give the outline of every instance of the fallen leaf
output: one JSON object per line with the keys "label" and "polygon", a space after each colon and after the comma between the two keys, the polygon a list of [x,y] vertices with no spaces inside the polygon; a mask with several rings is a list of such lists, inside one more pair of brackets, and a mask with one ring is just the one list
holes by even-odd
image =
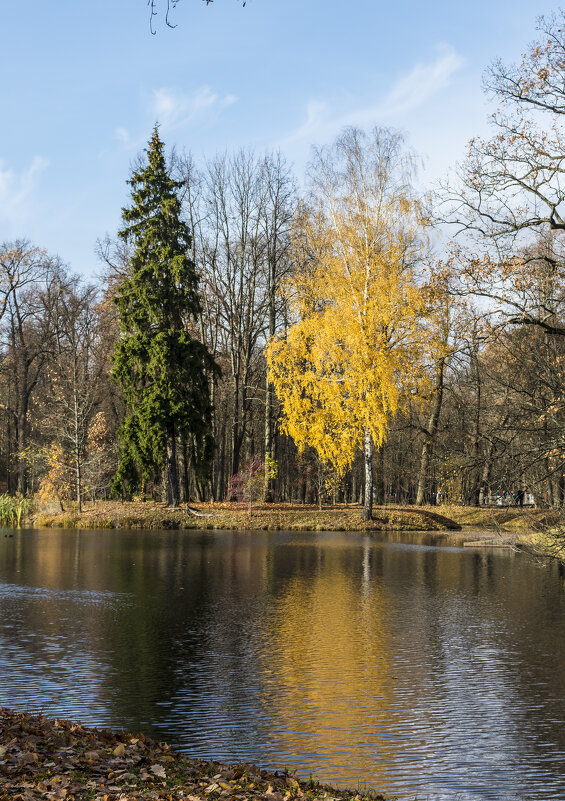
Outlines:
{"label": "fallen leaf", "polygon": [[118,757],[125,756],[126,750],[125,752],[125,747],[123,743],[121,743],[113,750],[113,754]]}
{"label": "fallen leaf", "polygon": [[22,765],[38,762],[38,757],[37,753],[33,752],[25,752],[19,755],[19,764]]}
{"label": "fallen leaf", "polygon": [[50,799],[50,801],[62,801],[66,798],[67,794],[67,790],[65,788],[61,788],[55,791],[47,793],[46,798]]}
{"label": "fallen leaf", "polygon": [[153,764],[150,768],[150,771],[155,775],[159,777],[164,779],[166,778],[166,774],[165,770],[162,765],[157,764]]}

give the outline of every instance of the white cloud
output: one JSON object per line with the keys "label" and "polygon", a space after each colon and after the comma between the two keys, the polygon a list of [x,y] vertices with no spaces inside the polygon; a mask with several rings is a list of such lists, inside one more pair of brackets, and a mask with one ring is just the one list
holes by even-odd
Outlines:
{"label": "white cloud", "polygon": [[118,127],[115,131],[115,136],[123,145],[127,146],[130,144],[131,138],[128,130],[122,127]]}
{"label": "white cloud", "polygon": [[398,80],[384,99],[372,111],[382,117],[392,117],[414,109],[423,105],[449,85],[452,75],[464,65],[464,60],[449,44],[442,44],[437,47],[439,54],[434,62],[426,64],[416,64],[409,74]]}
{"label": "white cloud", "polygon": [[6,166],[4,160],[0,158],[0,223],[9,236],[20,233],[15,229],[24,223],[29,216],[31,204],[39,175],[49,166],[49,161],[41,156],[35,156],[29,166],[19,173]]}
{"label": "white cloud", "polygon": [[[144,104],[145,113],[149,115],[153,123],[157,122],[160,126],[161,130],[167,132],[195,122],[212,121],[226,108],[237,102],[238,98],[232,94],[221,95],[213,91],[210,86],[204,85],[191,92],[184,92],[176,88],[164,87],[152,90],[145,95]],[[147,130],[145,124],[142,134],[121,126],[114,128],[113,139],[118,142],[121,147],[129,151],[138,151],[147,144]],[[99,158],[104,158],[109,150],[102,150],[99,154]]]}
{"label": "white cloud", "polygon": [[300,141],[307,140],[311,141],[322,127],[328,123],[329,112],[329,108],[327,104],[323,102],[313,100],[308,103],[306,119],[304,123],[284,140],[284,144],[287,145]]}
{"label": "white cloud", "polygon": [[237,97],[230,94],[222,96],[215,92],[208,86],[203,86],[191,93],[186,93],[175,89],[164,87],[153,90],[151,101],[151,112],[164,129],[176,128],[206,116],[215,116],[223,109],[237,102]]}
{"label": "white cloud", "polygon": [[343,112],[332,110],[328,103],[313,99],[308,103],[305,122],[292,132],[280,143],[282,147],[301,141],[322,141],[332,136],[345,125],[368,126],[390,121],[423,106],[449,86],[452,77],[465,63],[463,58],[449,44],[441,44],[436,47],[437,54],[434,60],[428,63],[417,63],[408,74],[397,79],[385,96],[375,102]]}

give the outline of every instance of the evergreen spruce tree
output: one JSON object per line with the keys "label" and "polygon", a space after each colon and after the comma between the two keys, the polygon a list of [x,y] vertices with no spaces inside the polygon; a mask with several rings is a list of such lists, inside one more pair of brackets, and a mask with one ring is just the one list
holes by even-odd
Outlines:
{"label": "evergreen spruce tree", "polygon": [[211,436],[211,410],[208,375],[218,370],[206,347],[191,335],[189,327],[199,317],[198,276],[189,254],[191,239],[187,226],[180,217],[179,184],[169,177],[164,155],[164,148],[156,125],[147,150],[147,164],[135,171],[128,182],[132,188],[132,205],[121,212],[125,225],[118,235],[132,245],[131,274],[122,283],[115,299],[119,313],[121,336],[115,348],[113,374],[122,387],[127,409],[120,431],[120,460],[113,487],[122,493],[134,489],[158,470],[163,470],[166,478],[168,506],[177,506],[180,499],[176,452],[177,437],[190,438],[199,457],[197,468],[204,472],[211,460],[213,447]]}

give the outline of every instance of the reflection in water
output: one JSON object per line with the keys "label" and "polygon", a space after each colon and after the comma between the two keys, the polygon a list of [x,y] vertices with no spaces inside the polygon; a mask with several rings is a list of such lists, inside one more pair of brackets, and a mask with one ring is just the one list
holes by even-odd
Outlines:
{"label": "reflection in water", "polygon": [[386,628],[389,614],[381,582],[370,582],[369,565],[372,551],[366,543],[359,563],[359,550],[346,543],[342,548],[316,549],[317,565],[306,575],[297,575],[289,580],[269,615],[261,652],[262,672],[262,703],[270,719],[275,739],[286,754],[307,755],[310,770],[337,780],[342,778],[333,766],[337,764],[346,765],[349,776],[363,776],[369,763],[373,765],[371,781],[380,787],[386,778],[375,761],[392,762],[395,748],[404,746],[402,733],[387,735],[384,724],[391,710],[394,685],[390,675],[391,657]]}
{"label": "reflection in water", "polygon": [[565,798],[565,598],[562,578],[556,565],[542,566],[515,554],[379,541],[363,535],[200,532],[84,532],[40,531],[0,540],[0,704],[81,719],[83,723],[143,730],[194,754],[291,768],[345,785],[367,784],[404,799],[544,799]]}

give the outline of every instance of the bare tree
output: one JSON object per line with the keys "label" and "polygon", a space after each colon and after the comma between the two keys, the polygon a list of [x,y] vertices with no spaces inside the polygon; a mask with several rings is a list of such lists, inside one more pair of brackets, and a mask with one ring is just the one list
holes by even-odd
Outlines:
{"label": "bare tree", "polygon": [[[285,304],[281,291],[281,286],[292,265],[289,249],[291,223],[296,208],[297,196],[295,181],[288,165],[281,153],[264,157],[261,176],[263,198],[261,220],[262,233],[265,241],[265,269],[268,318],[266,335],[269,340],[274,337],[285,317],[281,304]],[[270,477],[269,465],[276,457],[274,446],[274,421],[275,395],[273,386],[266,371],[265,384],[265,427],[264,450],[265,476],[264,502],[273,501],[273,481]]]}
{"label": "bare tree", "polygon": [[93,477],[92,465],[88,463],[90,457],[96,462],[99,456],[95,452],[94,443],[90,438],[92,424],[103,394],[103,380],[104,360],[98,352],[99,340],[97,305],[97,290],[92,286],[82,287],[77,279],[61,276],[60,280],[51,286],[44,296],[46,312],[51,316],[50,325],[53,335],[53,345],[46,371],[48,398],[42,405],[44,413],[43,433],[48,435],[50,440],[60,445],[62,458],[67,469],[67,481],[73,489],[78,511],[82,510],[85,470]]}
{"label": "bare tree", "polygon": [[13,437],[11,449],[14,462],[15,484],[9,479],[9,488],[25,494],[28,490],[26,463],[23,457],[29,443],[30,421],[29,413],[31,399],[41,377],[43,368],[52,346],[50,319],[39,296],[57,279],[62,268],[58,260],[50,257],[41,249],[33,246],[26,240],[19,240],[12,243],[4,243],[0,248],[0,282],[4,292],[4,304],[1,334],[4,353],[3,370],[8,373],[10,386],[8,421]]}
{"label": "bare tree", "polygon": [[[500,103],[491,120],[494,133],[490,139],[475,138],[470,142],[466,159],[459,169],[456,182],[443,187],[442,219],[456,225],[458,230],[468,235],[468,249],[462,256],[462,274],[468,291],[496,302],[506,322],[539,326],[551,333],[565,335],[565,327],[559,313],[563,303],[564,268],[562,234],[565,229],[565,137],[561,118],[565,111],[565,83],[563,79],[563,64],[565,57],[565,11],[538,19],[539,40],[533,43],[518,64],[494,63],[485,76],[485,91]],[[542,270],[553,283],[554,294],[541,304],[536,296],[538,281],[529,282],[530,274]]]}

